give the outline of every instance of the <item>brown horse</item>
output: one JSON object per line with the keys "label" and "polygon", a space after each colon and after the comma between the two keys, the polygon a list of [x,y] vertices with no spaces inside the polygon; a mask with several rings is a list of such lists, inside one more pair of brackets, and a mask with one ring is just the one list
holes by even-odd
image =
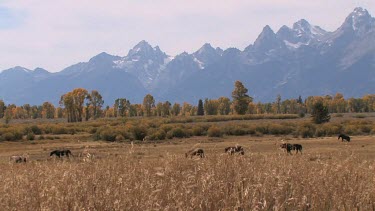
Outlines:
{"label": "brown horse", "polygon": [[189,157],[190,155],[190,158],[193,158],[193,156],[197,156],[201,158],[204,158],[205,157],[204,150],[199,148],[191,150],[189,150],[186,154],[185,152],[185,157]]}
{"label": "brown horse", "polygon": [[20,163],[25,162],[26,164],[27,160],[26,156],[11,156],[9,160],[10,160],[10,162]]}
{"label": "brown horse", "polygon": [[244,155],[244,150],[242,146],[233,146],[231,147],[227,147],[225,148],[225,152],[231,155],[235,154],[236,153],[243,155]]}

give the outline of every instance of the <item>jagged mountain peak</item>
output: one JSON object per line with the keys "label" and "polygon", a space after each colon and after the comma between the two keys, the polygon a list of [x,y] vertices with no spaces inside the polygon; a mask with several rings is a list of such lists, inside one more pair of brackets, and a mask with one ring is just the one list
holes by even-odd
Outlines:
{"label": "jagged mountain peak", "polygon": [[147,42],[144,40],[141,41],[131,49],[126,57],[129,59],[137,60],[144,59],[157,58],[162,60],[168,57],[167,56],[159,47],[160,46],[153,47]]}
{"label": "jagged mountain peak", "polygon": [[300,20],[294,23],[293,25],[293,29],[308,29],[312,26],[310,24],[307,20],[303,19],[300,19]]}
{"label": "jagged mountain peak", "polygon": [[139,50],[152,49],[152,47],[147,41],[143,40],[141,41],[133,47],[133,50]]}
{"label": "jagged mountain peak", "polygon": [[266,25],[263,29],[254,43],[254,46],[257,46],[263,43],[263,42],[267,42],[267,41],[276,39],[276,35],[269,25]]}
{"label": "jagged mountain peak", "polygon": [[292,29],[285,25],[284,25],[281,27],[280,28],[277,32],[276,34],[279,34],[280,32],[287,31],[291,31]]}
{"label": "jagged mountain peak", "polygon": [[350,30],[355,32],[360,35],[366,33],[371,30],[375,29],[375,18],[372,17],[367,10],[360,7],[357,7],[349,14],[345,20],[345,21],[339,29],[346,31]]}
{"label": "jagged mountain peak", "polygon": [[201,47],[201,48],[194,53],[193,54],[194,58],[195,56],[195,61],[199,64],[200,68],[200,69],[204,69],[207,65],[214,63],[219,60],[221,55],[222,55],[222,50],[219,48],[215,48],[210,45],[212,44],[206,43]]}
{"label": "jagged mountain peak", "polygon": [[131,55],[143,53],[153,53],[151,52],[164,54],[166,53],[162,52],[159,46],[152,47],[147,41],[143,40],[142,40],[130,50],[128,56]]}
{"label": "jagged mountain peak", "polygon": [[313,37],[318,36],[322,36],[326,34],[328,32],[317,26],[311,25],[309,22],[304,19],[302,19],[293,24],[293,30],[297,31],[298,33],[307,35]]}
{"label": "jagged mountain peak", "polygon": [[223,50],[219,48],[217,48],[215,49],[211,44],[207,43],[205,43],[200,49],[193,53],[194,56],[198,57],[202,56],[213,55],[218,56],[216,55],[221,55],[221,54]]}
{"label": "jagged mountain peak", "polygon": [[268,25],[266,25],[263,29],[260,35],[258,36],[274,36],[275,34],[271,27]]}
{"label": "jagged mountain peak", "polygon": [[361,7],[356,7],[351,14],[351,15],[360,16],[364,16],[371,17],[371,16],[367,10]]}
{"label": "jagged mountain peak", "polygon": [[283,47],[284,45],[283,41],[279,39],[269,25],[266,25],[263,29],[259,36],[258,36],[256,40],[251,48],[250,47],[246,48],[253,51],[266,52],[274,49],[278,49]]}
{"label": "jagged mountain peak", "polygon": [[201,54],[207,52],[214,51],[216,50],[212,47],[210,43],[205,43],[199,50],[194,53],[197,54]]}
{"label": "jagged mountain peak", "polygon": [[304,19],[300,19],[300,20],[294,23],[292,28],[290,28],[286,26],[285,25],[280,28],[277,33],[277,37],[281,40],[283,40],[286,45],[291,49],[296,49],[303,45],[307,45],[313,42],[321,40],[328,32],[324,30],[318,26],[311,25],[308,21]]}

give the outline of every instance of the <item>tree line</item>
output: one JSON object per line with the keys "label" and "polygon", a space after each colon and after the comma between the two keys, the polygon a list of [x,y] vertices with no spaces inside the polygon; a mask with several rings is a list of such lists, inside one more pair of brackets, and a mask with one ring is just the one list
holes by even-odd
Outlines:
{"label": "tree line", "polygon": [[45,102],[41,105],[33,105],[25,104],[21,106],[17,106],[13,104],[6,105],[3,100],[0,100],[0,117],[7,123],[12,119],[35,119],[42,118],[46,119],[65,118],[70,122],[80,122],[85,120],[101,118],[146,116],[144,117],[159,116],[157,117],[179,116],[227,115],[260,114],[298,114],[303,115],[307,113],[313,113],[315,104],[319,103],[323,105],[329,113],[366,112],[371,112],[375,111],[375,94],[370,94],[366,95],[361,98],[353,98],[345,99],[342,93],[338,93],[333,96],[329,95],[323,96],[310,96],[303,100],[301,96],[294,99],[287,99],[283,100],[279,94],[273,102],[264,103],[260,102],[254,102],[252,97],[248,95],[248,90],[240,81],[236,81],[234,85],[234,89],[232,93],[232,100],[227,97],[220,97],[217,99],[200,99],[195,106],[187,102],[181,103],[172,103],[168,101],[162,102],[156,102],[154,98],[151,94],[147,94],[144,98],[142,104],[134,104],[125,98],[119,98],[114,101],[112,106],[104,106],[104,101],[100,93],[96,90],[88,91],[82,88],[77,88],[65,94],[60,97],[59,106],[55,107],[51,102]]}

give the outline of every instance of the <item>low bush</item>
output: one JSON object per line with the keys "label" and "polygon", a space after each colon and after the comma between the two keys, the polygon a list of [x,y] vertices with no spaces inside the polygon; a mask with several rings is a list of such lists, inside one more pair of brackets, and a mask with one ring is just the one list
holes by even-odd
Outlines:
{"label": "low bush", "polygon": [[217,126],[215,125],[213,125],[208,129],[207,134],[210,137],[222,137],[223,135],[222,130]]}
{"label": "low bush", "polygon": [[108,129],[110,128],[103,130],[102,129],[99,133],[99,138],[102,140],[113,142],[116,141],[116,136],[118,135],[116,131],[112,129]]}
{"label": "low bush", "polygon": [[132,132],[131,130],[133,136],[135,140],[143,140],[147,135],[147,128],[144,126],[136,126],[132,128]]}
{"label": "low bush", "polygon": [[40,128],[36,125],[32,125],[30,128],[30,130],[33,134],[38,135],[42,134],[42,129]]}
{"label": "low bush", "polygon": [[200,125],[194,125],[191,130],[192,130],[192,134],[195,136],[202,136],[206,135],[207,131],[208,130],[204,127]]}
{"label": "low bush", "polygon": [[166,138],[166,132],[165,134],[164,130],[159,130],[155,131],[151,134],[149,136],[150,140],[165,140]]}
{"label": "low bush", "polygon": [[13,141],[22,140],[22,138],[23,134],[16,130],[10,130],[2,134],[0,139],[6,141]]}
{"label": "low bush", "polygon": [[188,130],[185,129],[180,127],[176,127],[178,128],[173,128],[172,130],[167,133],[167,137],[170,138],[186,138],[190,137],[190,135],[188,131]]}
{"label": "low bush", "polygon": [[34,133],[30,133],[26,135],[26,140],[31,140],[29,141],[34,140],[35,140],[35,134]]}
{"label": "low bush", "polygon": [[310,138],[314,137],[315,132],[316,128],[314,124],[313,123],[309,123],[305,122],[305,123],[300,124],[298,127],[297,131],[299,135],[303,138]]}

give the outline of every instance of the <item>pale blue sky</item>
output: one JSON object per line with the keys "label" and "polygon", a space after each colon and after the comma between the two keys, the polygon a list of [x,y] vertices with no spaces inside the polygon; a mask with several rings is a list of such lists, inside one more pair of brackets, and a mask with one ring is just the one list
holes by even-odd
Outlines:
{"label": "pale blue sky", "polygon": [[209,42],[215,47],[227,48],[232,46],[242,50],[248,45],[253,43],[265,25],[270,25],[275,32],[283,25],[291,26],[295,22],[302,18],[329,31],[333,31],[341,25],[347,15],[356,7],[360,6],[368,10],[375,17],[375,0],[317,0],[313,1],[289,0],[264,0],[260,1],[244,0],[189,0],[185,1],[167,0],[152,1],[148,0],[94,0],[0,0],[0,71],[9,68],[20,65],[30,69],[42,67],[52,72],[59,71],[68,66],[79,62],[86,61],[96,54],[104,51],[113,55],[125,56],[129,50],[141,40],[146,40],[153,46],[159,45],[161,49],[170,55],[175,55],[184,51],[193,52],[201,47],[204,43]]}

